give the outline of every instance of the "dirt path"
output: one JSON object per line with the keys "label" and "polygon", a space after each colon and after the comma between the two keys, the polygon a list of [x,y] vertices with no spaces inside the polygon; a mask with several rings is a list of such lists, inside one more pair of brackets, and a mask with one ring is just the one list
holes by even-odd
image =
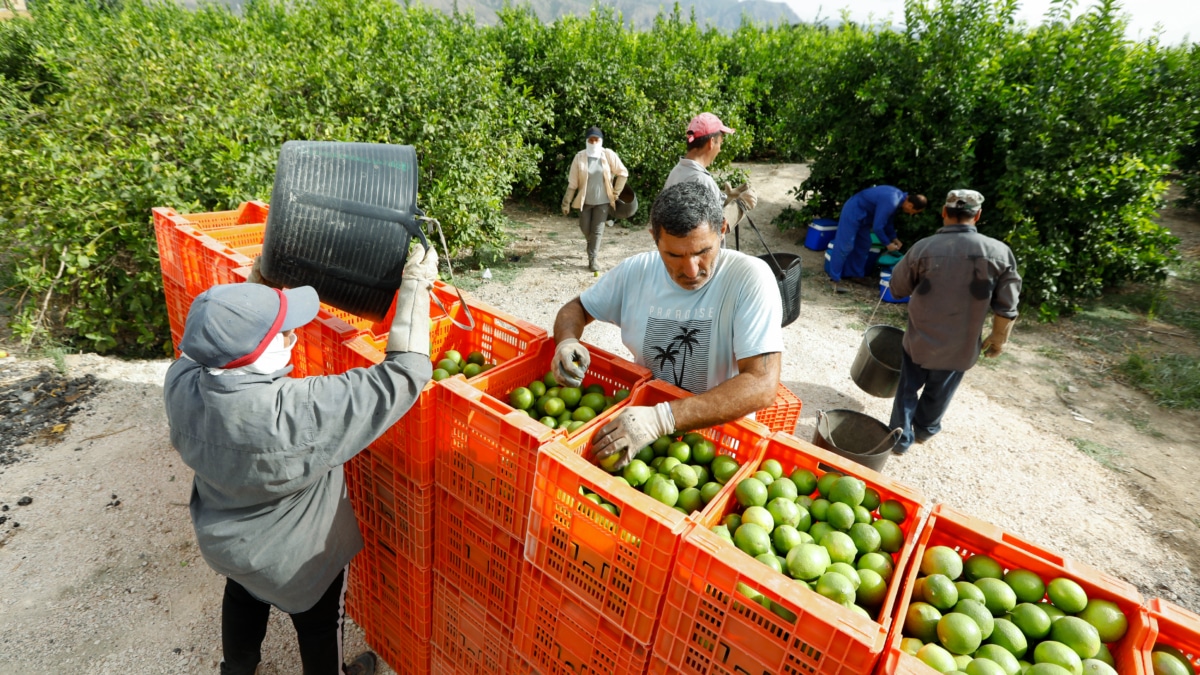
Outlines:
{"label": "dirt path", "polygon": [[[0,672],[17,675],[52,672],[101,673],[213,673],[219,656],[219,579],[199,558],[187,513],[191,475],[168,444],[160,387],[167,361],[129,362],[84,355],[65,358],[70,377],[94,374],[98,393],[49,442],[21,447],[22,460],[0,469],[0,518],[0,621]],[[1200,509],[1195,496],[1200,415],[1165,411],[1111,377],[1111,362],[1080,346],[1091,324],[1069,323],[1047,328],[1023,321],[1008,353],[994,364],[970,371],[937,439],[887,463],[886,474],[1024,538],[1132,582],[1147,594],[1165,597],[1200,611],[1200,587],[1190,570],[1200,570]],[[798,233],[781,234],[769,225],[772,216],[791,202],[786,192],[804,178],[801,165],[748,165],[763,201],[753,215],[772,249],[802,254],[806,272],[801,319],[785,330],[784,380],[805,402],[796,435],[811,439],[816,410],[848,407],[886,420],[891,402],[866,395],[852,383],[848,371],[875,300],[866,288],[847,296],[833,296],[819,284],[820,255],[795,244]],[[514,205],[514,253],[522,262],[493,267],[491,281],[481,281],[479,270],[459,272],[478,299],[548,328],[560,305],[596,280],[584,267],[584,243],[573,220]],[[264,675],[298,674],[299,663],[290,626],[275,612],[264,650]],[[614,228],[605,241],[602,258],[609,265],[652,244],[645,230]],[[584,339],[626,355],[613,326],[592,326]],[[53,362],[32,363],[0,359],[0,388],[17,370],[28,371]],[[873,321],[902,324],[904,307],[883,305]],[[742,250],[755,254],[763,252],[752,232],[742,230]],[[1083,446],[1125,472],[1111,470],[1080,450],[1076,439],[1092,442]],[[350,626],[347,652],[363,649],[360,631]],[[1098,447],[1121,452],[1108,457]]]}

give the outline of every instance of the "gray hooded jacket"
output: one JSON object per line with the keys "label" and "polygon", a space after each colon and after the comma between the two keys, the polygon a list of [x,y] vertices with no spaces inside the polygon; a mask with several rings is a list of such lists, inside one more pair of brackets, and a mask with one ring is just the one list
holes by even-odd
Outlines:
{"label": "gray hooded jacket", "polygon": [[342,465],[395,424],[414,403],[433,372],[429,358],[419,353],[389,353],[381,364],[336,375],[297,379],[286,377],[287,368],[270,375],[212,375],[207,368],[184,356],[170,366],[163,389],[172,444],[195,474],[190,510],[201,554],[214,570],[235,580],[260,599],[290,614],[306,611],[314,605],[363,544],[345,486]]}

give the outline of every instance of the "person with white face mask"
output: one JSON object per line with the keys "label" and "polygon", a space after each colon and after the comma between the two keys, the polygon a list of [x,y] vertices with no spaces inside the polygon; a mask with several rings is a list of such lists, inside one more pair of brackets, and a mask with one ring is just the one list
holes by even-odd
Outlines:
{"label": "person with white face mask", "polygon": [[163,392],[172,445],[195,474],[189,507],[198,546],[207,565],[226,578],[221,617],[222,648],[221,675],[251,675],[257,671],[271,606],[289,614],[296,631],[303,672],[318,675],[374,675],[378,658],[368,650],[344,665],[342,649],[347,565],[364,545],[346,489],[343,466],[408,412],[433,374],[430,359],[430,290],[437,275],[437,254],[416,249],[405,264],[383,362],[337,375],[291,378],[289,362],[298,337],[293,332],[316,318],[320,304],[315,290],[308,286],[279,290],[262,278],[256,265],[248,283],[215,285],[193,299],[179,347],[183,355],[168,368]]}
{"label": "person with white face mask", "polygon": [[598,254],[605,226],[613,223],[609,218],[630,174],[615,152],[603,147],[603,132],[599,127],[593,126],[587,130],[585,149],[576,154],[569,171],[568,187],[562,201],[561,209],[564,216],[568,215],[572,207],[579,209],[579,227],[587,242],[588,270],[595,272],[599,271]]}

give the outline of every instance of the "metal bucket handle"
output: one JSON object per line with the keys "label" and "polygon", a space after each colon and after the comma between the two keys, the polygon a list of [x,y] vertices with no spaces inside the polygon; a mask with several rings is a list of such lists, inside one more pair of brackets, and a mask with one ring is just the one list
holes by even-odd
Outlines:
{"label": "metal bucket handle", "polygon": [[[442,302],[436,295],[431,296],[441,310],[449,316],[453,325],[461,330],[472,331],[476,324],[467,302],[462,293],[461,289],[455,286],[456,291],[467,318],[467,325],[460,323],[451,316]],[[445,259],[451,283],[454,279],[452,267],[447,244],[441,224],[436,218],[426,217],[422,213],[416,219],[420,221],[430,223],[435,227],[445,255]],[[425,239],[423,233],[420,238]]]}

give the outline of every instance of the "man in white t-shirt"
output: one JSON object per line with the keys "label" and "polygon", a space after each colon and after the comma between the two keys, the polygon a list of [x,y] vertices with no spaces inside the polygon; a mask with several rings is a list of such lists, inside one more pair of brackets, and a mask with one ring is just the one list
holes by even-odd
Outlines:
{"label": "man in white t-shirt", "polygon": [[773,404],[780,376],[782,346],[782,303],[774,275],[764,261],[720,246],[728,227],[718,195],[700,181],[685,181],[664,189],[652,207],[649,226],[658,250],[628,257],[596,284],[559,309],[553,334],[558,345],[551,368],[562,384],[579,385],[585,374],[591,358],[579,340],[586,325],[595,319],[619,325],[623,344],[633,353],[636,362],[651,369],[656,377],[693,392],[696,396],[650,407],[630,407],[602,429],[593,442],[596,459],[620,452],[622,467],[639,450],[661,435],[703,428],[740,418]]}

